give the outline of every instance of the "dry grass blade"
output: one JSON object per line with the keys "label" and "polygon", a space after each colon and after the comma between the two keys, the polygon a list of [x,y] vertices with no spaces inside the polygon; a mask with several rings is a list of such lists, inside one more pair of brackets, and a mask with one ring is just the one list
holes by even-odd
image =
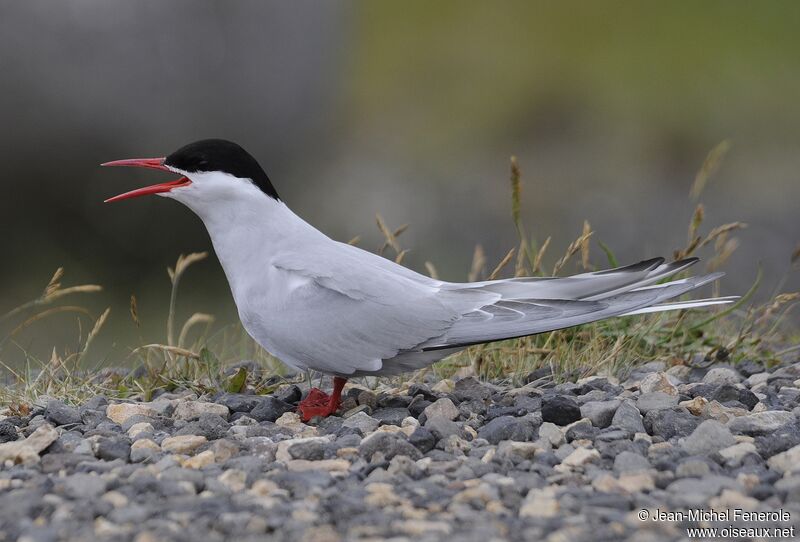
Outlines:
{"label": "dry grass blade", "polygon": [[516,263],[515,261],[514,276],[517,277],[522,277],[528,275],[526,267],[527,262],[526,257],[528,251],[527,249],[527,245],[524,241],[520,241],[519,249],[517,253]]}
{"label": "dry grass blade", "polygon": [[143,350],[152,349],[158,350],[185,357],[200,360],[200,355],[190,350],[189,350],[175,346],[157,344],[149,344],[138,347],[131,352],[132,355]]}
{"label": "dry grass blade", "polygon": [[510,169],[510,177],[512,192],[512,217],[515,225],[519,233],[521,234],[523,230],[522,228],[520,214],[521,216],[521,191],[522,187],[521,178],[521,171],[516,156],[511,156],[510,160],[511,164]]}
{"label": "dry grass blade", "polygon": [[685,258],[693,254],[697,249],[702,241],[702,238],[699,236],[693,239],[684,249],[674,251],[673,255],[675,260],[680,260]]}
{"label": "dry grass blade", "polygon": [[775,296],[770,304],[766,306],[762,309],[762,315],[758,317],[755,323],[756,326],[762,325],[771,319],[774,314],[784,306],[797,302],[800,298],[800,292],[793,292],[791,293],[786,293]]}
{"label": "dry grass blade", "polygon": [[439,276],[437,270],[432,262],[426,260],[425,264],[424,264],[429,276],[434,279],[438,280]]}
{"label": "dry grass blade", "polygon": [[59,281],[64,272],[62,268],[58,268],[48,283],[40,297],[17,307],[0,317],[0,322],[5,321],[31,308],[49,304],[67,295],[78,293],[92,293],[101,291],[102,287],[98,285],[80,285],[62,289]]}
{"label": "dry grass blade", "polygon": [[185,342],[187,336],[192,327],[199,324],[206,324],[210,326],[214,323],[215,319],[213,315],[202,313],[196,313],[187,319],[182,327],[178,340],[178,347],[182,347]]}
{"label": "dry grass blade", "polygon": [[72,312],[84,314],[88,316],[91,315],[89,311],[83,307],[77,306],[60,306],[44,310],[27,319],[12,330],[4,340],[12,337],[32,324],[36,322],[52,315],[67,312]]}
{"label": "dry grass blade", "polygon": [[534,267],[531,274],[536,275],[541,274],[542,270],[542,262],[544,255],[548,248],[552,239],[549,235],[538,251],[534,259]]}
{"label": "dry grass blade", "polygon": [[690,223],[687,240],[687,243],[691,244],[697,237],[697,232],[704,219],[704,207],[702,204],[698,204],[696,207],[691,220]]}
{"label": "dry grass blade", "polygon": [[398,237],[408,229],[409,225],[410,224],[404,224],[399,227],[393,232],[393,236],[396,238]]}
{"label": "dry grass blade", "polygon": [[379,252],[382,254],[387,247],[391,247],[398,254],[401,250],[394,234],[387,226],[384,220],[380,214],[376,213],[376,222],[379,229],[384,237],[385,241]]}
{"label": "dry grass blade", "polygon": [[404,249],[399,252],[395,258],[395,263],[400,264],[405,256],[409,251],[408,249]]}
{"label": "dry grass blade", "polygon": [[360,241],[361,239],[361,236],[357,235],[348,241],[347,244],[356,246]]}
{"label": "dry grass blade", "polygon": [[591,227],[589,222],[585,220],[583,225],[583,229],[582,233],[583,241],[581,244],[581,264],[584,271],[588,270],[590,266],[590,247],[589,238],[591,234]]}
{"label": "dry grass blade", "polygon": [[495,280],[501,271],[512,259],[515,252],[515,250],[513,247],[499,263],[488,277],[488,280]]}
{"label": "dry grass blade", "polygon": [[189,266],[193,265],[193,264],[203,260],[208,257],[208,252],[203,252],[195,253],[191,253],[187,255],[179,255],[174,271],[174,276],[179,276],[183,274]]}
{"label": "dry grass blade", "polygon": [[700,243],[698,249],[703,247],[720,237],[724,239],[727,234],[734,231],[747,228],[748,224],[741,222],[735,222],[726,224],[718,226],[711,230],[704,240]]}
{"label": "dry grass blade", "polygon": [[556,276],[558,273],[566,264],[581,248],[586,241],[592,236],[594,232],[590,231],[588,233],[584,233],[570,244],[564,255],[555,265],[551,276]]}
{"label": "dry grass blade", "polygon": [[48,303],[65,296],[78,293],[94,293],[102,291],[102,287],[98,285],[80,285],[57,290],[43,299],[43,303]]}
{"label": "dry grass blade", "polygon": [[167,268],[172,284],[168,317],[167,322],[167,343],[174,346],[174,322],[178,287],[181,277],[191,265],[204,259],[208,256],[208,252],[202,252],[198,253],[191,253],[188,255],[179,255],[174,269]]}
{"label": "dry grass blade", "polygon": [[129,308],[132,319],[138,329],[140,326],[140,321],[138,317],[138,307],[137,300],[135,295],[131,295],[130,302],[130,306]]}
{"label": "dry grass blade", "polygon": [[59,266],[45,288],[42,295],[43,298],[46,298],[54,292],[59,289],[61,285],[60,280],[63,276],[64,272],[64,268]]}
{"label": "dry grass blade", "polygon": [[468,281],[471,282],[477,281],[482,275],[484,271],[486,262],[484,250],[480,244],[475,246],[473,254],[472,262],[470,270],[468,274]]}
{"label": "dry grass blade", "polygon": [[707,268],[710,273],[717,270],[728,261],[730,257],[736,250],[739,246],[739,242],[737,238],[727,239],[726,235],[724,234],[718,238],[715,244],[715,253],[714,257],[710,259]]}
{"label": "dry grass blade", "polygon": [[78,356],[78,360],[87,352],[93,341],[100,331],[107,320],[110,313],[111,308],[106,308],[106,309],[95,322],[92,329],[88,335],[81,351]]}
{"label": "dry grass blade", "polygon": [[63,361],[57,353],[56,347],[53,347],[51,357],[49,363],[49,369],[52,373],[58,370],[63,366]]}
{"label": "dry grass blade", "polygon": [[693,200],[697,200],[702,193],[709,180],[719,168],[725,156],[730,149],[731,145],[729,140],[724,140],[709,152],[697,174],[690,190],[690,195]]}

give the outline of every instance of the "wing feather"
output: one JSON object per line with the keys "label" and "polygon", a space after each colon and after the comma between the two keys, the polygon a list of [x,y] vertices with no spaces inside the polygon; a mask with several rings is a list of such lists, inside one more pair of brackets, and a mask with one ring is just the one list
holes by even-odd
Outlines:
{"label": "wing feather", "polygon": [[561,278],[520,278],[470,283],[448,283],[429,278],[361,249],[328,240],[310,248],[314,258],[309,260],[309,246],[297,251],[284,251],[272,261],[275,267],[299,278],[302,286],[292,291],[281,315],[287,330],[306,330],[306,341],[282,340],[286,355],[304,365],[323,372],[341,375],[395,373],[425,365],[469,345],[535,334],[625,314],[634,314],[687,292],[721,276],[716,274],[657,284],[694,264],[696,259],[667,263],[658,258],[619,268]]}

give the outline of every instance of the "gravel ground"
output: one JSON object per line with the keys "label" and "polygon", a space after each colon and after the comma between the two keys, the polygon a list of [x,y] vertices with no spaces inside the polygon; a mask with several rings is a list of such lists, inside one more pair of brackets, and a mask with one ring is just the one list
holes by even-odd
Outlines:
{"label": "gravel ground", "polygon": [[701,369],[655,363],[640,367],[624,381],[598,376],[555,386],[544,372],[531,375],[526,386],[513,388],[467,378],[395,389],[347,388],[341,415],[303,425],[294,410],[304,391],[293,384],[270,396],[234,394],[200,397],[187,393],[166,393],[149,402],[122,403],[97,396],[77,408],[51,399],[26,416],[0,418],[0,541],[103,540],[146,542],[161,540],[275,540],[324,542],[342,540],[605,540],[685,540],[687,526],[710,524],[673,516],[654,522],[657,512],[700,509],[721,513],[736,509],[783,514],[781,523],[768,513],[761,522],[721,517],[717,527],[792,527],[800,518],[800,363],[767,370],[755,362]]}

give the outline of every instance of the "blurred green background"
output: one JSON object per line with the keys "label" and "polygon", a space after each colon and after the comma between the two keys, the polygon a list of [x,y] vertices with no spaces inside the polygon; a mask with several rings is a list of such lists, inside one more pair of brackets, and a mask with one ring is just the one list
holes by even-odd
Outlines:
{"label": "blurred green background", "polygon": [[[553,235],[550,266],[587,220],[622,262],[669,254],[686,243],[686,227],[694,207],[687,193],[708,152],[722,140],[731,140],[731,150],[700,199],[706,204],[706,229],[736,219],[748,223],[722,283],[722,294],[742,293],[751,285],[760,261],[766,272],[763,298],[782,280],[786,290],[800,288],[799,272],[790,270],[789,257],[800,238],[800,106],[800,4],[794,2],[675,1],[671,2],[341,2],[30,0],[0,2],[0,188],[3,263],[0,267],[0,314],[38,295],[57,266],[66,267],[65,283],[101,283],[106,291],[75,301],[97,314],[110,305],[112,315],[92,351],[114,363],[137,343],[162,341],[170,286],[165,270],[179,254],[211,248],[200,221],[174,202],[155,197],[104,206],[104,198],[154,181],[155,173],[103,170],[96,165],[112,159],[164,155],[195,139],[220,136],[240,143],[260,160],[284,200],[301,216],[340,241],[362,234],[361,247],[375,250],[381,242],[373,217],[379,211],[390,225],[411,224],[401,243],[412,250],[404,263],[424,272],[424,261],[432,261],[446,280],[465,280],[476,242],[485,247],[490,269],[517,241],[510,214],[509,155],[517,155],[524,174],[523,219],[538,240]],[[214,313],[219,326],[237,319],[219,263],[212,258],[192,268],[183,282],[178,314]],[[53,345],[77,343],[79,328],[75,316],[52,316],[2,349],[6,358],[24,350],[46,358]],[[137,296],[142,327],[137,329],[127,311],[131,293]],[[606,263],[595,243],[593,261]]]}

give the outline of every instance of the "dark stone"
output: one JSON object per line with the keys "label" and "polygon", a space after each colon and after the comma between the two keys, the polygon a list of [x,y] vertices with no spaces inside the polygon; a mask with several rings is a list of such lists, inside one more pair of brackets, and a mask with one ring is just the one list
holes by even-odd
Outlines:
{"label": "dark stone", "polygon": [[595,443],[595,447],[600,453],[602,457],[613,461],[621,452],[631,452],[643,454],[646,453],[646,449],[642,449],[629,440],[625,439],[601,440],[602,433],[601,433]]}
{"label": "dark stone", "polygon": [[300,401],[302,396],[302,392],[299,386],[295,385],[289,385],[278,390],[273,396],[277,399],[287,403],[291,403],[294,404]]}
{"label": "dark stone", "polygon": [[475,400],[484,401],[490,398],[493,393],[491,388],[483,384],[473,377],[466,377],[457,381],[454,386],[454,395],[458,401],[468,401]]}
{"label": "dark stone", "polygon": [[577,395],[585,395],[594,390],[599,390],[604,392],[613,397],[615,397],[623,391],[623,387],[612,384],[605,378],[599,378],[597,379],[593,379],[583,385]]}
{"label": "dark stone", "polygon": [[775,491],[772,485],[762,483],[755,486],[749,491],[749,495],[754,498],[761,501],[768,499],[774,495]]}
{"label": "dark stone", "polygon": [[510,416],[502,416],[492,420],[488,423],[479,429],[478,434],[479,438],[484,438],[493,444],[497,444],[503,440],[526,441],[534,440],[537,426],[529,420],[524,418],[517,418]]}
{"label": "dark stone", "polygon": [[645,430],[641,414],[634,404],[626,400],[618,407],[612,419],[611,426],[626,430],[631,433],[644,432]]}
{"label": "dark stone", "polygon": [[408,390],[407,395],[411,397],[415,397],[418,395],[422,395],[424,399],[431,402],[435,402],[439,397],[436,393],[432,391],[429,387],[423,384],[415,384],[410,385]]}
{"label": "dark stone", "polygon": [[387,394],[381,393],[377,399],[377,406],[385,408],[409,408],[413,398],[406,395]]}
{"label": "dark stone", "polygon": [[260,422],[263,421],[268,421],[273,422],[285,413],[295,410],[295,406],[271,396],[265,396],[263,401],[250,412],[250,416]]}
{"label": "dark stone", "polygon": [[758,397],[754,393],[747,389],[740,389],[739,394],[738,401],[747,407],[748,410],[752,410],[759,401]]}
{"label": "dark stone", "polygon": [[537,466],[540,464],[548,467],[552,467],[561,463],[561,460],[552,452],[544,452],[540,453],[537,453],[535,458]]}
{"label": "dark stone", "polygon": [[410,416],[409,410],[405,408],[381,408],[374,411],[371,416],[376,419],[379,420],[381,425],[395,425],[400,426],[403,419]]}
{"label": "dark stone", "polygon": [[779,428],[771,433],[764,435],[756,436],[754,443],[759,454],[762,458],[766,459],[800,444],[800,427],[796,424],[789,424]]}
{"label": "dark stone", "polygon": [[795,364],[777,369],[769,376],[767,382],[771,384],[777,381],[787,381],[792,382],[800,377],[800,364]]}
{"label": "dark stone", "polygon": [[97,443],[96,456],[101,459],[107,461],[112,461],[118,459],[126,462],[129,460],[131,448],[131,444],[125,438],[100,438]]}
{"label": "dark stone", "polygon": [[758,361],[750,360],[745,360],[736,364],[736,368],[740,374],[741,374],[746,378],[758,373],[764,372],[766,369],[762,362]]}
{"label": "dark stone", "polygon": [[[332,477],[328,472],[316,471],[297,472],[287,471],[279,472],[271,476],[271,479],[281,487],[289,492],[293,499],[302,499],[309,495],[312,491],[319,492],[319,488],[325,488],[331,485],[332,481]],[[277,525],[282,526],[286,523],[285,515]]]}
{"label": "dark stone", "polygon": [[370,409],[375,410],[378,406],[377,398],[376,394],[371,391],[367,390],[360,390],[356,398],[357,405],[361,406],[362,405],[368,406]]}
{"label": "dark stone", "polygon": [[491,405],[487,410],[485,416],[486,421],[491,421],[491,420],[501,416],[517,416],[521,414],[519,410],[516,406]]}
{"label": "dark stone", "polygon": [[398,455],[404,455],[409,457],[413,460],[421,459],[422,455],[417,448],[397,433],[377,432],[372,434],[369,438],[363,440],[359,446],[359,452],[364,459],[368,461],[372,460],[373,455],[380,452],[387,461]]}
{"label": "dark stone", "polygon": [[68,453],[47,453],[41,457],[41,466],[42,472],[46,474],[73,469],[86,460],[88,456],[80,454]]}
{"label": "dark stone", "polygon": [[324,459],[325,446],[322,442],[316,441],[305,441],[293,445],[288,448],[288,453],[295,459],[301,459],[313,461]]}
{"label": "dark stone", "polygon": [[209,440],[216,440],[225,437],[230,426],[228,422],[219,415],[210,413],[205,413],[200,415],[198,419],[187,424],[175,433],[177,435],[198,435],[206,437]]}
{"label": "dark stone", "polygon": [[99,410],[89,409],[85,407],[81,407],[79,410],[83,424],[88,428],[96,428],[101,423],[111,421],[106,417],[105,408]]}
{"label": "dark stone", "polygon": [[91,436],[92,434],[115,433],[122,433],[123,429],[120,425],[113,422],[109,420],[110,421],[104,421],[100,423],[90,432],[86,432],[86,436]]}
{"label": "dark stone", "polygon": [[595,493],[584,500],[582,504],[585,507],[596,507],[606,509],[610,508],[619,510],[628,511],[632,509],[632,502],[630,497],[611,493]]}
{"label": "dark stone", "polygon": [[0,443],[3,443],[17,440],[18,436],[16,426],[6,421],[0,421]]}
{"label": "dark stone", "polygon": [[644,419],[644,425],[648,433],[652,435],[657,435],[667,440],[675,436],[682,437],[690,435],[702,421],[700,418],[693,416],[686,408],[679,406],[668,409],[654,410],[647,413]]}
{"label": "dark stone", "polygon": [[524,383],[527,384],[534,382],[538,380],[552,377],[552,372],[550,368],[546,366],[535,370],[528,374],[524,379]]}
{"label": "dark stone", "polygon": [[459,416],[462,419],[469,419],[472,414],[483,415],[487,412],[486,403],[480,400],[470,400],[468,401],[464,401],[458,404]]}
{"label": "dark stone", "polygon": [[729,401],[737,401],[739,397],[739,389],[731,384],[723,384],[711,393],[709,399],[717,401],[721,403],[725,403]]}
{"label": "dark stone", "polygon": [[256,395],[241,394],[235,393],[224,393],[215,398],[214,402],[224,405],[232,412],[250,412],[257,406],[264,401],[264,397]]}
{"label": "dark stone", "polygon": [[29,417],[12,416],[8,416],[2,421],[5,423],[9,423],[17,427],[23,427],[29,423]]}
{"label": "dark stone", "polygon": [[723,404],[727,404],[735,401],[741,404],[750,411],[759,401],[756,395],[749,390],[745,389],[741,389],[731,384],[722,384],[706,396],[709,400],[715,400]]}
{"label": "dark stone", "polygon": [[611,426],[607,428],[600,430],[595,439],[599,442],[609,442],[628,439],[633,436],[631,432],[627,430]]}
{"label": "dark stone", "polygon": [[528,413],[541,411],[542,406],[542,398],[538,396],[517,395],[514,399],[514,407],[517,408],[520,413],[519,415],[523,415]]}
{"label": "dark stone", "polygon": [[178,466],[166,468],[160,475],[159,480],[162,489],[166,489],[166,485],[171,486],[175,486],[177,482],[188,482],[194,485],[197,492],[203,491],[205,485],[204,474],[198,470],[188,469],[184,469]]}
{"label": "dark stone", "polygon": [[414,396],[411,402],[408,407],[408,409],[412,416],[419,418],[422,413],[432,402],[426,399],[421,395]]}
{"label": "dark stone", "polygon": [[322,419],[317,425],[318,431],[321,435],[332,434],[338,434],[342,429],[342,425],[344,421],[341,417],[335,416],[330,416]]}
{"label": "dark stone", "polygon": [[427,420],[424,427],[432,433],[436,438],[438,440],[445,438],[451,435],[460,435],[460,428],[458,424],[446,418],[437,415]]}
{"label": "dark stone", "polygon": [[93,410],[104,410],[108,405],[108,399],[104,396],[98,395],[89,399],[83,403],[82,408]]}
{"label": "dark stone", "polygon": [[571,426],[566,432],[565,437],[568,442],[579,439],[587,439],[594,440],[600,430],[592,425],[591,423],[581,423]]}
{"label": "dark stone", "polygon": [[59,426],[63,425],[80,424],[82,423],[82,418],[78,409],[67,405],[60,401],[53,399],[51,399],[47,404],[44,415],[47,420],[53,424]]}
{"label": "dark stone", "polygon": [[710,399],[720,386],[718,385],[707,383],[701,383],[701,384],[692,386],[686,393],[692,398],[700,396],[705,398]]}
{"label": "dark stone", "polygon": [[433,449],[436,443],[436,439],[430,431],[424,427],[421,426],[416,428],[409,438],[409,442],[417,448],[421,453],[426,453]]}
{"label": "dark stone", "polygon": [[576,401],[569,397],[561,395],[556,395],[542,401],[541,411],[543,421],[553,423],[557,425],[564,426],[581,419],[580,407]]}

